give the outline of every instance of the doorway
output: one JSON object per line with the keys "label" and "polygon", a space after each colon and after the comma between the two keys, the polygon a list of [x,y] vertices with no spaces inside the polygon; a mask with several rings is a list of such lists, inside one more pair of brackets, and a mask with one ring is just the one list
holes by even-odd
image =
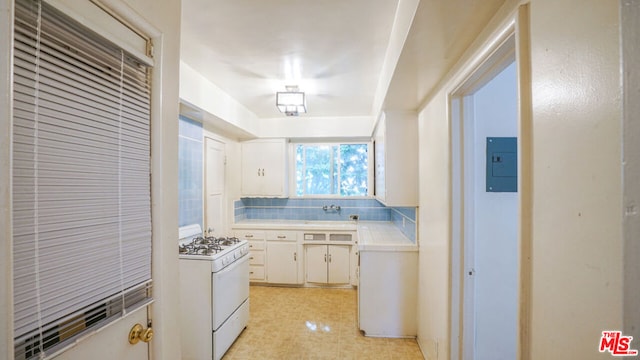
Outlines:
{"label": "doorway", "polygon": [[205,190],[205,230],[213,231],[212,235],[217,237],[222,236],[226,233],[225,223],[224,202],[225,178],[225,144],[217,140],[205,136]]}
{"label": "doorway", "polygon": [[[517,187],[518,88],[515,55],[515,35],[513,31],[480,66],[452,93],[451,102],[452,130],[452,222],[452,273],[451,358],[469,360],[496,360],[517,358],[519,273],[519,193]],[[492,186],[495,179],[504,175],[516,186]],[[513,174],[502,174],[498,169],[505,160],[505,154],[509,162],[504,164]],[[508,149],[492,150],[497,141],[509,143]]]}

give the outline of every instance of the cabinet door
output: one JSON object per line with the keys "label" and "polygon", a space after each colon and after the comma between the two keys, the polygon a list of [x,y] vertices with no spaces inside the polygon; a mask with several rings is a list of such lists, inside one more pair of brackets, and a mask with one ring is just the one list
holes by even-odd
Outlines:
{"label": "cabinet door", "polygon": [[260,195],[260,191],[262,178],[261,174],[262,166],[262,155],[260,147],[261,143],[242,143],[242,169],[241,190],[244,195]]}
{"label": "cabinet door", "polygon": [[306,259],[306,272],[307,282],[320,283],[327,283],[327,260],[328,256],[327,251],[327,245],[305,245]]}
{"label": "cabinet door", "polygon": [[333,284],[348,284],[350,281],[350,262],[351,246],[345,245],[328,245],[328,283]]}
{"label": "cabinet door", "polygon": [[280,142],[274,142],[272,143],[263,143],[261,147],[263,156],[263,163],[261,173],[261,193],[265,195],[281,196],[284,195],[284,189],[286,172],[285,163],[285,153],[286,147],[284,143]]}
{"label": "cabinet door", "polygon": [[243,196],[270,196],[281,197],[287,195],[286,180],[286,142],[280,138],[275,140],[263,140],[244,142],[242,144],[242,168],[241,191]]}
{"label": "cabinet door", "polygon": [[297,259],[298,261],[297,247],[297,243],[267,242],[267,249],[266,253],[267,259],[266,263],[267,269],[267,280],[269,283],[288,284],[297,284]]}

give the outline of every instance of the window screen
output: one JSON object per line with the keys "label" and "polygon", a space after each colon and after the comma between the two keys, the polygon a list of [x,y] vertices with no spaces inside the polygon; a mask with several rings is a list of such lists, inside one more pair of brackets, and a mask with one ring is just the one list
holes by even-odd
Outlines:
{"label": "window screen", "polygon": [[150,69],[116,46],[44,3],[33,0],[16,0],[15,10],[13,150],[12,154],[13,188],[14,323],[16,359],[50,356],[87,329],[95,329],[151,301],[150,128]]}

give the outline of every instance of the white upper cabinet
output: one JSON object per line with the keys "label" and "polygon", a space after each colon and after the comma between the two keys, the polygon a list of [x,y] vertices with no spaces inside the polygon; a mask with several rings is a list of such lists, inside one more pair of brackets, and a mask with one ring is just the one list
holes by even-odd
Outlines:
{"label": "white upper cabinet", "polygon": [[374,133],[375,191],[376,198],[387,206],[401,206],[414,207],[418,205],[418,118],[417,113],[410,111],[388,111],[383,114],[378,122]]}
{"label": "white upper cabinet", "polygon": [[288,197],[287,184],[287,150],[285,139],[266,139],[242,142],[242,170],[241,191],[243,197]]}

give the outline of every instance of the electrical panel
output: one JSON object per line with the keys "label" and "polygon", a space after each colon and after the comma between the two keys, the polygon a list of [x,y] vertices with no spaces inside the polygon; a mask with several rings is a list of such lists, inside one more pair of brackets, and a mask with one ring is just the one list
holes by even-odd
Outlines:
{"label": "electrical panel", "polygon": [[488,137],[486,140],[486,192],[517,192],[517,137]]}

